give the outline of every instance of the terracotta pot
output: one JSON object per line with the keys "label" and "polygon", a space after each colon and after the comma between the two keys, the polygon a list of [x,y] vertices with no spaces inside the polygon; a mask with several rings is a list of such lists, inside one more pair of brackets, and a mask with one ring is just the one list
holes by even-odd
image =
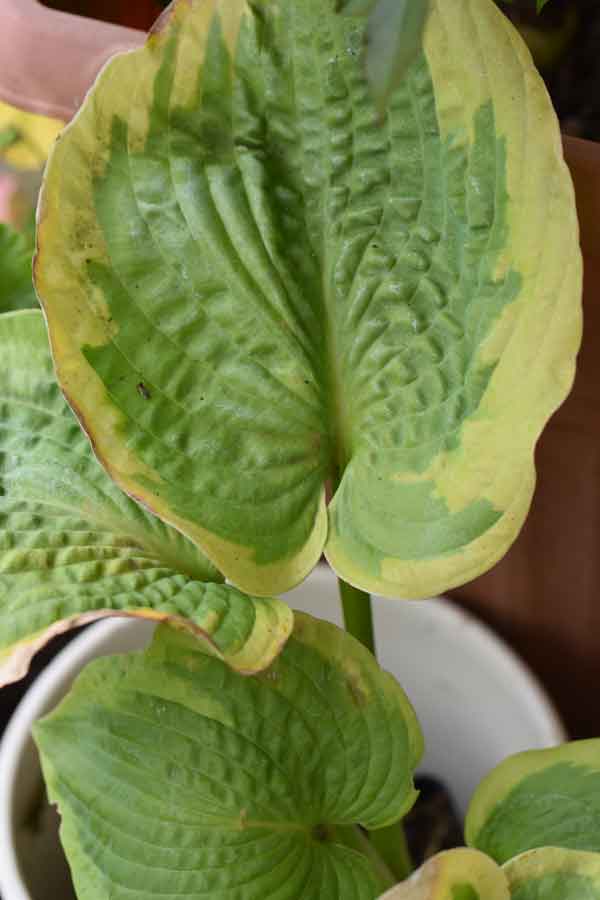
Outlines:
{"label": "terracotta pot", "polygon": [[455,600],[475,611],[507,639],[529,663],[550,692],[573,737],[600,735],[600,713],[594,692],[600,680],[600,156],[600,144],[565,137],[565,153],[575,184],[584,258],[584,338],[573,392],[546,428],[537,448],[538,483],[529,517],[519,538],[506,556],[490,573],[453,592]]}

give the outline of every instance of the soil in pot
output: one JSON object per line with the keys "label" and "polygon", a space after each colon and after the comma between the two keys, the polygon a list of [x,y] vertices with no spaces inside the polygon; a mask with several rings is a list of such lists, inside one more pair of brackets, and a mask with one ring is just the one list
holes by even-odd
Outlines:
{"label": "soil in pot", "polygon": [[409,852],[415,868],[439,852],[464,845],[464,829],[449,791],[442,781],[434,777],[426,775],[418,775],[415,779],[415,787],[420,793],[414,806],[404,820],[404,825]]}

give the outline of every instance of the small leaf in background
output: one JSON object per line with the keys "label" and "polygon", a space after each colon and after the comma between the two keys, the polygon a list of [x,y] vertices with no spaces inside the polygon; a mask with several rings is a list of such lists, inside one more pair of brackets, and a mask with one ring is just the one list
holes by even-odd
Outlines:
{"label": "small leaf in background", "polygon": [[7,126],[0,129],[0,153],[1,153],[18,142],[21,138],[21,134],[19,130],[12,126]]}
{"label": "small leaf in background", "polygon": [[5,223],[0,222],[0,313],[34,307],[38,305],[32,281],[32,259],[33,247],[24,234],[15,230]]}
{"label": "small leaf in background", "polygon": [[294,616],[283,601],[249,597],[219,582],[222,577],[190,542],[125,496],[100,467],[86,438],[56,384],[42,313],[34,311],[0,315],[0,551],[0,684],[22,678],[34,653],[56,633],[113,614],[170,622],[207,642],[230,666],[248,673],[269,666],[291,632]]}
{"label": "small leaf in background", "polygon": [[422,42],[429,6],[429,0],[347,0],[338,4],[338,11],[347,16],[368,16],[368,23],[366,35],[365,63],[371,88],[380,113],[384,112],[389,96],[400,83],[407,70],[422,50]]}
{"label": "small leaf in background", "polygon": [[51,802],[57,802],[62,820],[61,835],[79,897],[142,900],[161,895],[180,898],[243,897],[247,900],[374,900],[387,886],[361,845],[357,822],[373,830],[403,816],[415,800],[412,775],[422,753],[422,737],[415,715],[403,691],[360,643],[337,627],[297,612],[293,634],[274,664],[259,676],[242,677],[205,652],[199,643],[170,629],[158,629],[154,644],[146,653],[96,660],[81,674],[63,704],[35,728]]}
{"label": "small leaf in background", "polygon": [[17,109],[0,101],[0,157],[4,163],[21,170],[39,170],[45,163],[50,149],[64,126],[62,121]]}
{"label": "small leaf in background", "polygon": [[486,853],[501,864],[530,849],[547,846],[586,851],[600,852],[600,739],[568,743],[559,747],[538,751],[530,751],[509,757],[491,772],[476,789],[470,805],[466,822],[466,839],[468,844]]}
{"label": "small leaf in background", "polygon": [[378,0],[370,15],[367,33],[366,64],[370,84],[380,113],[384,112],[390,96],[401,81],[410,66],[422,51],[422,40],[429,7],[429,0]]}
{"label": "small leaf in background", "polygon": [[0,221],[11,225],[24,232],[33,247],[35,210],[44,167],[50,149],[63,127],[62,121],[22,111],[0,101]]}
{"label": "small leaf in background", "polygon": [[525,853],[508,862],[503,868],[509,884],[511,900],[600,900],[600,854],[546,847]]}
{"label": "small leaf in background", "polygon": [[478,851],[466,848],[459,848],[440,853],[430,859],[411,877],[386,893],[379,900],[511,900],[506,876],[500,867],[486,855]]}

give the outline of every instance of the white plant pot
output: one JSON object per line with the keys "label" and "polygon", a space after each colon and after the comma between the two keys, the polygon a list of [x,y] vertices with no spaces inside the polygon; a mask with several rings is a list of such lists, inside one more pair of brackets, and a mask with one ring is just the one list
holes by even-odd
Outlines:
{"label": "white plant pot", "polygon": [[[395,674],[416,708],[425,736],[427,750],[420,770],[438,776],[448,785],[460,813],[464,815],[471,793],[485,773],[512,752],[555,745],[565,739],[562,726],[543,690],[513,652],[485,627],[447,601],[433,600],[411,603],[377,598],[373,603],[378,656],[384,668]],[[56,705],[85,664],[98,656],[140,649],[148,643],[154,626],[137,621],[117,619],[98,623],[69,644],[42,673],[19,706],[0,745],[0,897],[4,900],[63,900],[70,897],[64,862],[52,827],[33,835],[27,824],[44,796],[37,754],[30,737],[31,724]],[[293,607],[341,624],[335,579],[329,569],[321,566],[299,587],[286,597]]]}

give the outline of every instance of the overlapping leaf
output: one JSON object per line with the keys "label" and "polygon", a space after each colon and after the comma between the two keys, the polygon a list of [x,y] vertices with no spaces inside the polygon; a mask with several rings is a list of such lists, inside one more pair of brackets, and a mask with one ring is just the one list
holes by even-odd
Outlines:
{"label": "overlapping leaf", "polygon": [[413,61],[419,56],[422,46],[422,39],[430,0],[379,0],[372,12],[368,25],[366,65],[370,83],[380,110],[384,113],[386,104],[393,90],[398,87]]}
{"label": "overlapping leaf", "polygon": [[546,847],[521,854],[500,868],[492,859],[477,851],[463,848],[438,854],[426,863],[409,879],[386,893],[379,900],[600,900],[600,854],[590,853]]}
{"label": "overlapping leaf", "polygon": [[62,705],[35,729],[51,799],[58,803],[62,818],[62,836],[80,900],[148,900],[152,897],[271,900],[373,900],[385,886],[367,855],[358,852],[351,836],[357,822],[373,829],[401,817],[416,799],[411,776],[422,752],[422,737],[412,708],[395,680],[380,670],[369,651],[338,628],[297,612],[294,633],[273,665],[259,676],[244,678],[204,651],[200,644],[169,629],[161,629],[147,653],[98,660],[87,667]]}
{"label": "overlapping leaf", "polygon": [[542,848],[520,855],[502,867],[509,883],[511,900],[600,900],[600,854],[552,848]]}
{"label": "overlapping leaf", "polygon": [[486,855],[475,850],[464,848],[459,848],[438,854],[429,860],[408,879],[386,893],[380,900],[511,900],[506,877],[501,868]]}
{"label": "overlapping leaf", "polygon": [[24,674],[34,652],[54,634],[99,617],[115,613],[169,621],[210,641],[211,647],[237,669],[252,671],[269,665],[291,631],[293,614],[281,601],[249,598],[222,584],[220,575],[191,543],[122,494],[96,462],[88,442],[56,385],[42,314],[36,310],[2,315],[0,324],[0,682],[16,680]]}
{"label": "overlapping leaf", "polygon": [[467,842],[493,857],[500,864],[527,850],[547,846],[576,850],[600,852],[600,740],[586,740],[572,743],[542,751],[529,751],[508,758],[489,774],[475,792],[469,808],[466,825]]}
{"label": "overlapping leaf", "polygon": [[429,7],[429,0],[338,0],[339,10],[347,15],[365,15],[369,17],[367,26],[365,59],[367,75],[374,98],[382,112],[392,91],[400,84],[410,65],[421,52],[423,33]]}
{"label": "overlapping leaf", "polygon": [[[339,16],[334,0],[183,0],[171,7],[144,49],[113,60],[52,154],[43,197],[36,272],[62,386],[95,443],[99,456],[117,482],[192,539],[233,582],[251,592],[278,592],[302,580],[324,550],[339,575],[362,588],[390,595],[424,596],[470,579],[492,565],[514,540],[526,514],[534,485],[533,449],[542,426],[570,388],[580,333],[580,260],[573,194],[551,105],[520,38],[490,0],[433,0],[422,52],[392,95],[382,123],[363,66],[365,16]],[[342,479],[328,512],[325,507],[325,481]]]}

